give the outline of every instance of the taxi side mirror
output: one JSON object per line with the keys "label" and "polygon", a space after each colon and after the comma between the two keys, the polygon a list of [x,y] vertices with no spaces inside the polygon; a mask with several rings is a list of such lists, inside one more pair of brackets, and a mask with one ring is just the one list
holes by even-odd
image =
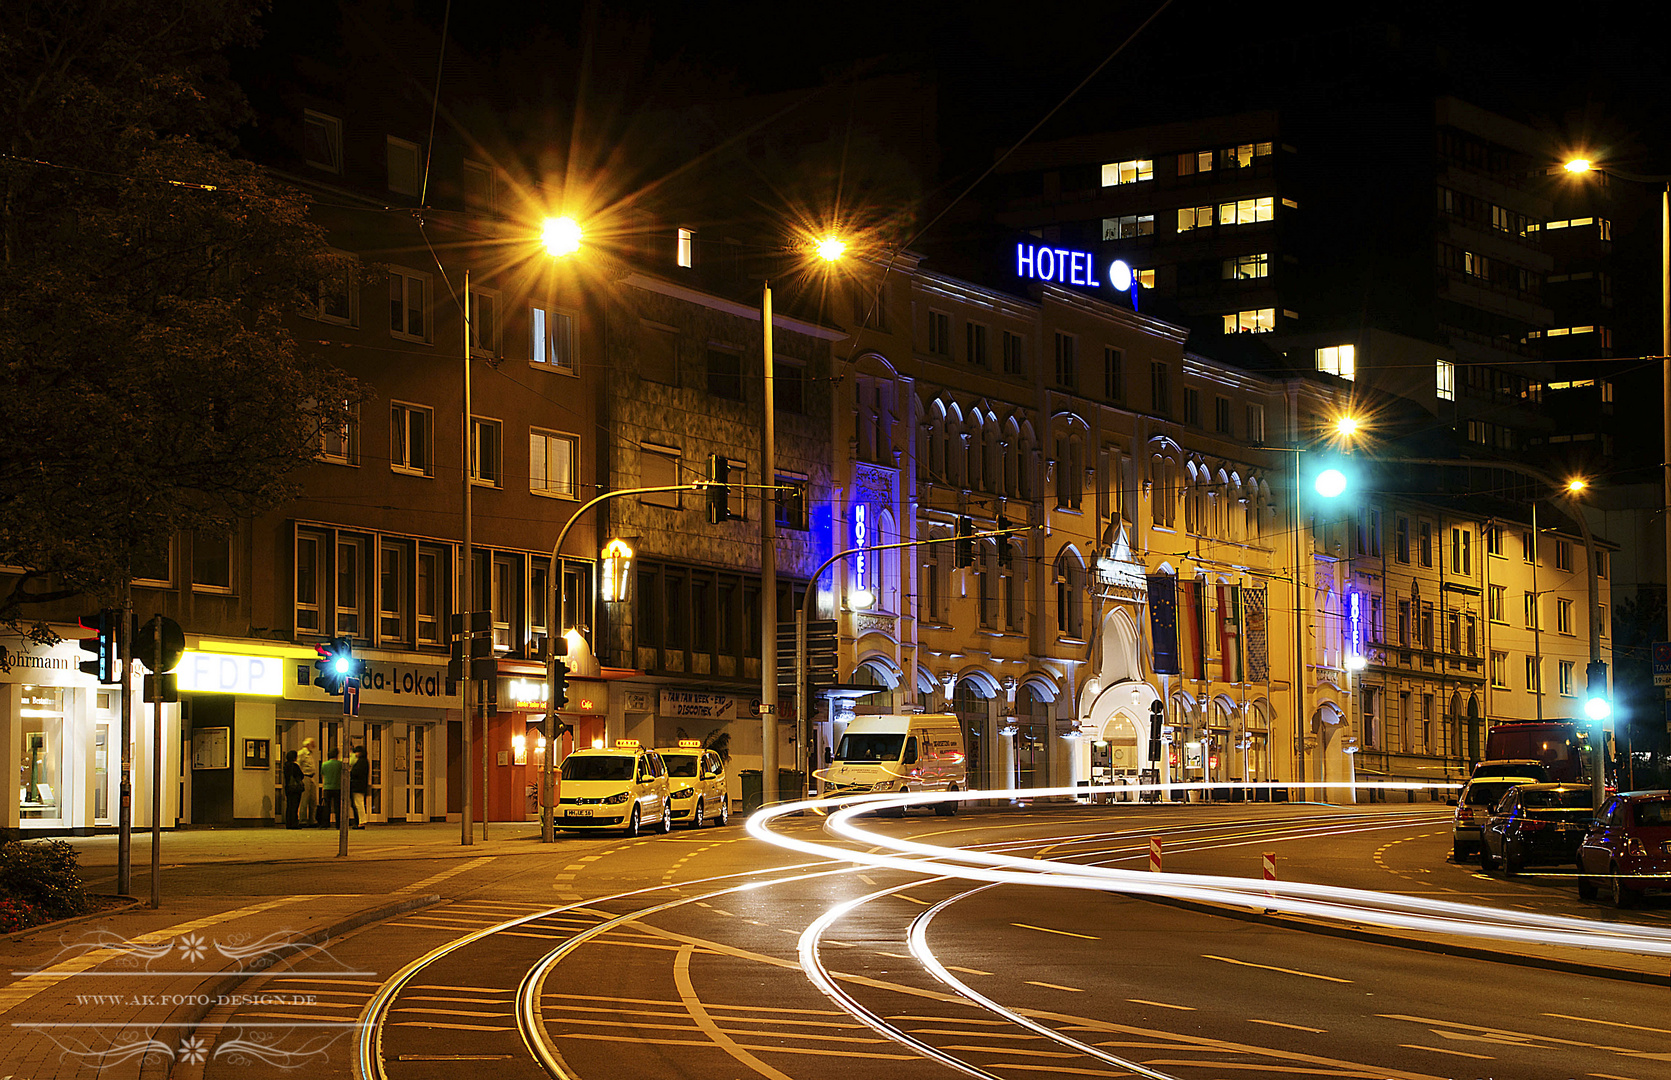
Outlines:
{"label": "taxi side mirror", "polygon": [[1448,806],[1454,806],[1458,805],[1459,799],[1455,796],[1449,796],[1446,801]]}

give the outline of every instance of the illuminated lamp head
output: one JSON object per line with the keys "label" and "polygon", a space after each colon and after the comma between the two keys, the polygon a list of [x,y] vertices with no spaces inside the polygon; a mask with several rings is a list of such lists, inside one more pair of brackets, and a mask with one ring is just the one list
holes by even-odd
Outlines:
{"label": "illuminated lamp head", "polygon": [[1108,271],[1110,283],[1117,291],[1128,292],[1132,288],[1134,277],[1131,267],[1123,260],[1115,260],[1110,265]]}

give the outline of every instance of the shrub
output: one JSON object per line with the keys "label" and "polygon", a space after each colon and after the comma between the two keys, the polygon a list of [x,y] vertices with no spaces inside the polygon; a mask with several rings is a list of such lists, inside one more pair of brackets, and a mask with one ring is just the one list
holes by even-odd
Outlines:
{"label": "shrub", "polygon": [[29,842],[11,841],[0,845],[0,900],[12,900],[40,911],[46,919],[58,919],[84,913],[89,906],[80,874],[75,849],[65,842],[57,840],[41,840]]}
{"label": "shrub", "polygon": [[48,917],[36,907],[28,902],[9,898],[0,898],[0,934],[22,930],[42,922],[48,921]]}

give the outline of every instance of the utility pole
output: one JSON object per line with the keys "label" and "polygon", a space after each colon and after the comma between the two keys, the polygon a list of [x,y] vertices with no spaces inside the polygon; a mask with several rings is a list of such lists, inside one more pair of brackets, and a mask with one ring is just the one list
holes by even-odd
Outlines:
{"label": "utility pole", "polygon": [[[763,330],[763,413],[761,547],[762,692],[760,710],[762,730],[762,805],[769,805],[780,800],[777,738],[778,676],[777,624],[778,620],[776,551],[777,535],[776,511],[777,507],[775,451],[775,400],[772,297],[769,281],[762,285],[761,311]],[[805,709],[805,702],[797,702],[797,707]]]}
{"label": "utility pole", "polygon": [[[122,602],[117,629],[121,645],[121,716],[120,733],[121,759],[118,854],[116,892],[123,897],[131,895],[132,797],[132,761],[133,714],[139,695],[133,692],[133,603],[131,578],[122,581]],[[153,784],[160,783],[160,778],[153,778]]]}

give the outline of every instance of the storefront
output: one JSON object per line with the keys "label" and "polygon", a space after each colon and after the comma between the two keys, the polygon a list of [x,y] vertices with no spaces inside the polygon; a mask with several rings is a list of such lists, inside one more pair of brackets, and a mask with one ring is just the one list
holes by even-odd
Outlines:
{"label": "storefront", "polygon": [[[485,724],[489,764],[487,793],[480,792],[480,774],[474,775],[476,791],[473,798],[478,821],[484,803],[491,808],[490,821],[530,821],[539,819],[538,791],[546,752],[544,724],[549,691],[543,666],[522,661],[500,660],[496,711]],[[576,749],[603,744],[609,687],[600,679],[570,675],[567,706],[558,712],[561,721],[574,727],[559,743],[555,766]],[[480,765],[481,735],[475,737],[476,753],[472,759]]]}
{"label": "storefront", "polygon": [[[120,686],[102,685],[79,669],[78,627],[55,626],[64,639],[53,647],[9,639],[10,670],[0,673],[0,744],[8,747],[15,768],[4,770],[3,813],[0,830],[5,836],[88,834],[117,827],[120,801],[120,745],[122,693]],[[144,704],[132,717],[130,755],[133,780],[132,821],[135,827],[150,827],[156,707]],[[176,780],[181,766],[178,707],[165,705],[161,713],[164,773]],[[179,784],[164,782],[163,825],[175,824]]]}

